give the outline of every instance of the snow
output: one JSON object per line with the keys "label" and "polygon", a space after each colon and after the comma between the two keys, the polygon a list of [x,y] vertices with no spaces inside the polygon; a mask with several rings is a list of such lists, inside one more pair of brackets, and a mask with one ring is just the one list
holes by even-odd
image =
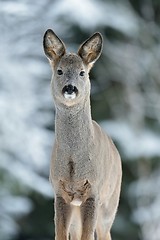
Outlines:
{"label": "snow", "polygon": [[[56,2],[56,10],[55,14],[58,16],[62,16],[71,21],[74,19],[75,23],[76,23],[84,28],[88,27],[91,28],[91,29],[101,25],[102,26],[104,25],[112,27],[118,29],[127,34],[134,35],[132,34],[137,34],[138,30],[138,22],[135,14],[132,10],[129,4],[125,5],[119,4],[118,2],[112,3],[111,2],[98,4],[100,3],[98,1],[86,0],[80,0],[82,1],[74,0],[61,0]],[[105,19],[104,21],[104,17],[105,15]]]}
{"label": "snow", "polygon": [[132,217],[135,222],[141,225],[142,229],[143,239],[148,240],[152,239],[154,240],[158,240],[160,235],[160,210],[159,205],[160,199],[160,195],[159,191],[160,187],[160,179],[159,168],[158,168],[153,172],[151,172],[149,166],[148,167],[148,172],[147,176],[141,177],[131,185],[129,192],[131,199],[137,199],[137,208],[134,212]]}
{"label": "snow", "polygon": [[27,5],[26,3],[22,3],[18,2],[6,1],[8,2],[1,2],[1,6],[0,11],[2,12],[6,12],[8,14],[21,15],[23,16],[27,14],[29,10]]}
{"label": "snow", "polygon": [[150,131],[151,130],[141,128],[139,129],[132,126],[134,125],[127,123],[129,122],[121,121],[106,121],[101,123],[101,125],[112,138],[116,140],[122,149],[122,153],[123,151],[128,159],[138,159],[142,157],[144,157],[148,158],[153,157],[160,156],[160,138],[158,134]]}

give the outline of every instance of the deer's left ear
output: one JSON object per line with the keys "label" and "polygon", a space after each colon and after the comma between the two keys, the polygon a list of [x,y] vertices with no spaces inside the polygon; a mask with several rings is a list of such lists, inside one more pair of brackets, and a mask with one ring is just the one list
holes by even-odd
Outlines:
{"label": "deer's left ear", "polygon": [[102,36],[99,32],[96,33],[85,41],[80,47],[78,51],[78,54],[86,64],[92,64],[99,58],[100,54],[101,54],[103,41]]}

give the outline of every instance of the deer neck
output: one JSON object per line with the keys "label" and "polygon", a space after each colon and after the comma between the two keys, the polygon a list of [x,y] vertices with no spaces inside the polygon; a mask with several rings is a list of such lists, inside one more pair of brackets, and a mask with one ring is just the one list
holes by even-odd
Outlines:
{"label": "deer neck", "polygon": [[89,142],[89,139],[92,139],[93,133],[93,128],[91,114],[90,101],[89,97],[85,102],[79,104],[71,107],[56,108],[55,130],[56,138],[58,145],[67,152],[67,151],[71,151],[75,150],[78,151],[78,149],[81,145],[81,149],[85,148]]}

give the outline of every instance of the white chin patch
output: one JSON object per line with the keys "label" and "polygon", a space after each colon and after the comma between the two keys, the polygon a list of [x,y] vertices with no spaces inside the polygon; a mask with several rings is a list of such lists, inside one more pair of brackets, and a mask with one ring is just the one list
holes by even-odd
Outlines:
{"label": "white chin patch", "polygon": [[64,94],[64,97],[67,99],[71,99],[71,100],[76,98],[76,93],[74,91],[72,94],[68,94],[66,91]]}

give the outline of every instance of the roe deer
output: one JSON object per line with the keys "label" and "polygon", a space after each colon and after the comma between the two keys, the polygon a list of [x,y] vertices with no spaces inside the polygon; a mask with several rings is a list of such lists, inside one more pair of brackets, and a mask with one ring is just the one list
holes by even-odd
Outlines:
{"label": "roe deer", "polygon": [[120,157],[117,150],[112,141],[103,131],[99,125],[91,119],[90,96],[90,87],[89,72],[95,61],[99,58],[102,48],[102,37],[100,33],[96,33],[82,44],[79,49],[77,54],[73,53],[66,53],[66,49],[64,44],[52,30],[48,29],[45,34],[43,44],[45,53],[50,62],[53,73],[51,82],[52,92],[56,108],[55,125],[55,141],[51,163],[50,172],[50,179],[55,192],[55,228],[56,240],[91,240],[95,239],[104,240],[111,240],[110,230],[114,220],[118,205],[121,185],[121,178],[122,174]]}

